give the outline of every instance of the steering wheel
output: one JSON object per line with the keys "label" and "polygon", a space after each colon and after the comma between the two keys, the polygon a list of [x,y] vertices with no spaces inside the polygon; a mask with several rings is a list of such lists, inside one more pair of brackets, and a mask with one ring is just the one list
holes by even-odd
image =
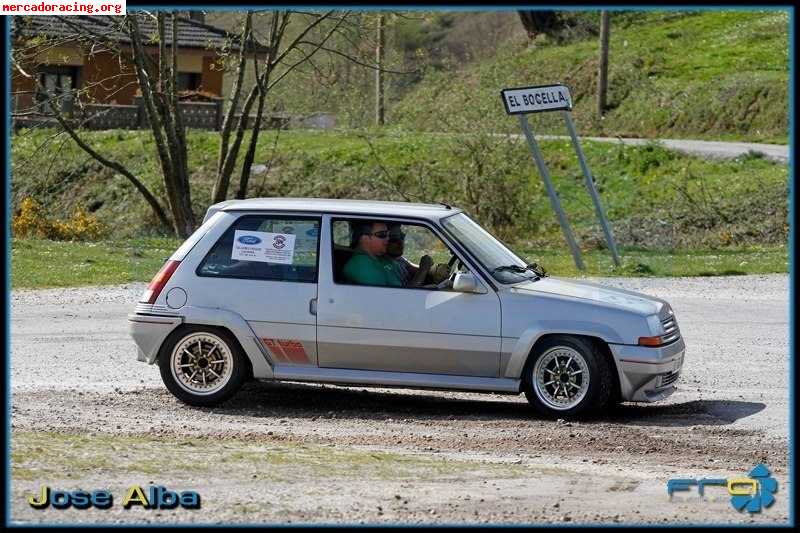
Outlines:
{"label": "steering wheel", "polygon": [[453,268],[458,260],[458,266],[463,266],[463,264],[458,258],[455,254],[453,254],[447,264],[448,268],[448,275],[446,279],[436,285],[436,289],[444,289],[452,286],[454,282],[457,271],[457,268]]}

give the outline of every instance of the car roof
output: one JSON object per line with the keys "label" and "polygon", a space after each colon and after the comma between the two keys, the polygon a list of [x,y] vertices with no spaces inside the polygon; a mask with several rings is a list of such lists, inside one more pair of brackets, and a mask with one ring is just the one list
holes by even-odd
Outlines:
{"label": "car roof", "polygon": [[269,210],[344,214],[404,216],[431,219],[436,219],[459,212],[462,210],[443,204],[433,204],[368,200],[305,198],[253,198],[241,200],[229,200],[210,206],[206,215],[206,220],[216,211],[250,211]]}

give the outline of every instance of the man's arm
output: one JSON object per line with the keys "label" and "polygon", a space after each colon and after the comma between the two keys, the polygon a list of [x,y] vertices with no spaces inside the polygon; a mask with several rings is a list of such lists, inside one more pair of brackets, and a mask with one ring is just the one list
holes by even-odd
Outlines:
{"label": "man's arm", "polygon": [[432,258],[428,255],[424,255],[420,260],[419,266],[417,270],[409,281],[407,286],[412,287],[417,287],[423,284],[430,269],[433,264]]}

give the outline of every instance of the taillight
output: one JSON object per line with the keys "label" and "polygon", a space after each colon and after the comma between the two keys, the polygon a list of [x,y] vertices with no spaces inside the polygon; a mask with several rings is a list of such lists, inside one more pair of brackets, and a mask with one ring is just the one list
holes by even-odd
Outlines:
{"label": "taillight", "polygon": [[140,298],[140,303],[153,304],[168,281],[179,265],[181,261],[175,261],[171,260],[166,262],[152,280],[149,285]]}
{"label": "taillight", "polygon": [[638,342],[639,345],[643,346],[656,347],[660,346],[664,344],[662,336],[655,336],[653,337],[639,337]]}

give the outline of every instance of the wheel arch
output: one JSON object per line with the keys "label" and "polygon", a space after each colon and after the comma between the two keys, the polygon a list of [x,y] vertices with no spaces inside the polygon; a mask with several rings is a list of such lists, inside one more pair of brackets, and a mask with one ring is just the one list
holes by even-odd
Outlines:
{"label": "wheel arch", "polygon": [[184,322],[172,330],[163,344],[156,360],[160,361],[161,357],[161,353],[168,345],[167,339],[179,336],[184,333],[198,327],[206,329],[212,332],[222,332],[231,338],[236,345],[235,348],[239,349],[244,356],[243,358],[246,362],[248,379],[253,379],[253,366],[249,356],[235,333],[225,326],[199,323],[189,322]]}
{"label": "wheel arch", "polygon": [[256,334],[244,318],[237,313],[226,309],[188,306],[182,309],[184,316],[184,325],[212,326],[222,328],[230,333],[236,340],[249,363],[251,375],[259,379],[273,377],[272,364],[267,355]]}
{"label": "wheel arch", "polygon": [[[621,398],[620,369],[607,342],[600,337],[593,335],[571,333],[549,332],[539,336],[529,350],[524,363],[519,381],[521,392],[523,390],[531,403],[529,392],[532,386],[529,381],[529,375],[531,375],[531,366],[537,358],[536,354],[552,339],[560,337],[572,338],[589,344],[592,349],[603,359],[610,375],[610,386],[597,404],[592,404],[586,409],[582,408],[583,413],[598,414],[602,409],[618,404]],[[553,416],[555,413],[550,413],[546,416]],[[574,416],[565,412],[565,416]]]}
{"label": "wheel arch", "polygon": [[618,397],[621,395],[621,389],[619,373],[620,371],[618,363],[614,357],[607,340],[597,335],[590,334],[585,332],[568,331],[552,331],[542,332],[531,339],[530,347],[526,351],[522,360],[518,362],[518,373],[515,375],[509,373],[515,371],[512,367],[513,357],[506,369],[506,377],[514,377],[520,380],[521,385],[527,377],[529,367],[533,360],[533,356],[541,346],[548,340],[557,336],[565,336],[582,338],[593,344],[606,360],[613,371],[611,373],[613,377],[613,394]]}

